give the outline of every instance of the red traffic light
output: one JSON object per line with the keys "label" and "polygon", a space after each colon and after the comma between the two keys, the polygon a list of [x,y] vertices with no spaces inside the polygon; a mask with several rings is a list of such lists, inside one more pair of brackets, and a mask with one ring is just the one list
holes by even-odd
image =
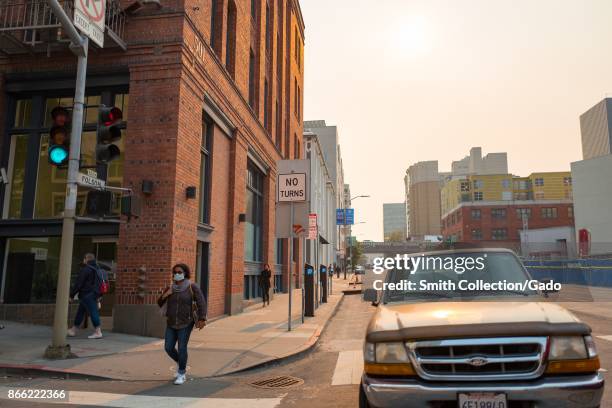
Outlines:
{"label": "red traffic light", "polygon": [[65,108],[61,106],[56,106],[51,112],[51,116],[53,121],[53,125],[61,127],[66,126],[70,121],[70,112]]}
{"label": "red traffic light", "polygon": [[111,126],[122,120],[123,116],[122,112],[119,108],[115,107],[101,107],[99,113],[99,118],[101,123],[105,126]]}

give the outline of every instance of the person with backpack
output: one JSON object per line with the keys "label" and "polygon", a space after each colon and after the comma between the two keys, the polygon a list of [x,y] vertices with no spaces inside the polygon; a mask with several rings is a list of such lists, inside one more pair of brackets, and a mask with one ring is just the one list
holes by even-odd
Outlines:
{"label": "person with backpack", "polygon": [[[205,297],[198,286],[190,281],[190,268],[183,263],[175,265],[172,269],[172,284],[168,286],[158,300],[158,304],[167,320],[167,325],[165,335],[165,350],[169,357],[177,363],[178,367],[174,384],[181,385],[186,381],[186,371],[188,354],[187,348],[191,332],[194,326],[200,330],[205,326],[207,313]],[[178,341],[178,351],[176,346]]]}
{"label": "person with backpack", "polygon": [[73,327],[68,330],[68,336],[72,337],[76,336],[77,330],[83,321],[87,312],[91,318],[94,329],[94,333],[87,337],[90,339],[99,339],[103,337],[100,325],[100,317],[98,307],[98,300],[101,295],[106,292],[108,285],[103,276],[103,274],[96,262],[95,255],[91,253],[87,253],[84,257],[82,266],[73,287],[70,292],[70,298],[76,300],[78,295],[79,306],[74,321]]}

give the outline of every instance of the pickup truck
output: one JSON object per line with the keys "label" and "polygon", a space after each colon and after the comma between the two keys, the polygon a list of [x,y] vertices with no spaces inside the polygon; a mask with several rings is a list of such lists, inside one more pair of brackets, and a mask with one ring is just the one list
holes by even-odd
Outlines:
{"label": "pickup truck", "polygon": [[[502,408],[592,408],[600,406],[604,387],[599,360],[590,328],[571,313],[554,302],[538,289],[515,290],[515,286],[533,279],[513,251],[499,249],[439,251],[418,255],[423,258],[462,259],[481,258],[483,268],[459,273],[435,265],[426,268],[413,266],[410,270],[394,268],[386,272],[384,290],[366,289],[363,297],[378,308],[367,327],[364,346],[364,365],[359,398],[359,407]],[[501,290],[482,290],[482,285],[505,282]],[[445,289],[433,289],[425,284],[447,282]],[[413,291],[406,288],[408,282],[412,282]],[[460,291],[459,286],[471,288]]]}

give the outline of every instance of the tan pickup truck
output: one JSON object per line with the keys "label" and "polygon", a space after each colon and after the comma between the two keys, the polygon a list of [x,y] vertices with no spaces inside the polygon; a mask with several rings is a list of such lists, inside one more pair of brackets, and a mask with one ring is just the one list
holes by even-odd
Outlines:
{"label": "tan pickup truck", "polygon": [[[384,280],[384,290],[366,289],[364,297],[378,307],[367,329],[364,347],[364,372],[360,389],[360,407],[503,408],[557,408],[570,407],[591,408],[600,406],[604,385],[596,350],[589,327],[568,311],[546,298],[546,293],[528,288],[527,282],[534,282],[514,252],[498,249],[478,250],[432,251],[421,256],[448,259],[479,257],[483,260],[483,269],[459,272],[434,266],[388,271]],[[494,286],[497,290],[482,290],[483,286]],[[436,290],[434,285],[444,283],[444,289]],[[383,284],[376,281],[375,286],[379,289]],[[524,290],[516,290],[519,285],[525,285]]]}

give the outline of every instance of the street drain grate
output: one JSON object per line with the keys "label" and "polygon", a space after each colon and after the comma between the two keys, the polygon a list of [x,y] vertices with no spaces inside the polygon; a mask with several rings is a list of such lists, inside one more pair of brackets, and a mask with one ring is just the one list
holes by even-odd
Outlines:
{"label": "street drain grate", "polygon": [[302,379],[290,376],[275,376],[250,382],[249,385],[259,388],[274,389],[279,389],[277,388],[285,389],[301,385],[305,382]]}

